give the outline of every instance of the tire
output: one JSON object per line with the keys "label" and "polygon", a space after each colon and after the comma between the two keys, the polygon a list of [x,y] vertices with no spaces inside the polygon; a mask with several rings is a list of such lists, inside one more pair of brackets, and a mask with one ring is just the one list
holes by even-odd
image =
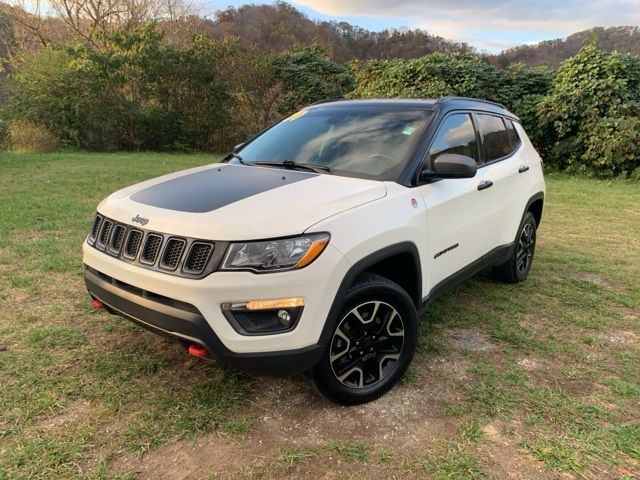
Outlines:
{"label": "tire", "polygon": [[507,262],[493,268],[493,274],[495,278],[504,282],[514,284],[524,281],[527,277],[531,267],[535,250],[537,225],[534,215],[528,211],[525,214],[520,225],[516,239],[516,246],[512,255]]}
{"label": "tire", "polygon": [[318,365],[309,372],[309,377],[316,390],[331,401],[346,405],[366,403],[378,398],[387,392],[401,379],[412,359],[416,348],[418,333],[418,315],[411,297],[397,284],[381,276],[367,273],[359,277],[345,295],[337,318],[327,318],[334,326],[328,345]]}

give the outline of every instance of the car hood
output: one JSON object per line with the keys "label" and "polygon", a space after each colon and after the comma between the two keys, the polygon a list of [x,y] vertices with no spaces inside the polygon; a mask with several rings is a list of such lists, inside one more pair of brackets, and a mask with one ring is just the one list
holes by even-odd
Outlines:
{"label": "car hood", "polygon": [[167,175],[128,187],[107,197],[98,207],[99,213],[124,223],[143,222],[145,229],[171,234],[215,240],[248,240],[301,234],[312,225],[326,218],[385,196],[386,188],[383,182],[276,168],[222,164],[214,164]]}

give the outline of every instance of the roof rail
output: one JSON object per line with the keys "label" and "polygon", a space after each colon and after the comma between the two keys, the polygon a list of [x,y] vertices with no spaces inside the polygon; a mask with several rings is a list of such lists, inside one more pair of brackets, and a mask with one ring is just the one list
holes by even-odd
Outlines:
{"label": "roof rail", "polygon": [[308,105],[306,106],[313,106],[321,104],[335,102],[340,101],[345,99],[324,99],[315,102]]}
{"label": "roof rail", "polygon": [[436,103],[442,103],[448,101],[453,101],[457,100],[470,101],[479,102],[497,106],[506,110],[507,109],[504,105],[497,102],[492,101],[484,99],[473,98],[469,97],[457,96],[447,96],[441,98],[436,101]]}

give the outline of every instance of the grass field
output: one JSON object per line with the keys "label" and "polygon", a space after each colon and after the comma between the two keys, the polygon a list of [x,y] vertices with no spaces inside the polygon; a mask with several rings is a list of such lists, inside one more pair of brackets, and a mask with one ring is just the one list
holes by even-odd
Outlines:
{"label": "grass field", "polygon": [[418,356],[401,386],[373,404],[352,408],[336,407],[318,397],[302,378],[276,379],[254,378],[221,365],[190,360],[180,348],[115,317],[92,311],[82,281],[81,246],[97,204],[107,193],[136,181],[215,160],[214,156],[145,154],[0,154],[0,479],[103,478],[427,478],[441,479],[510,478],[640,479],[640,183],[551,176],[536,256],[529,281],[517,287],[500,284],[481,274],[436,301],[424,316]]}

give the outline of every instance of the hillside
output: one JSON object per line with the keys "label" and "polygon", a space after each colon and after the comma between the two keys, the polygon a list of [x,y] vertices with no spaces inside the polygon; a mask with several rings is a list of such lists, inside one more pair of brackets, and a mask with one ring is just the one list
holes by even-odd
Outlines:
{"label": "hillside", "polygon": [[497,55],[488,57],[491,62],[497,66],[505,67],[513,63],[522,62],[531,66],[544,65],[557,66],[565,59],[576,54],[582,46],[584,42],[594,36],[598,36],[600,48],[606,51],[616,50],[620,52],[640,55],[640,26],[621,26],[607,28],[597,27],[572,34],[566,38],[544,41],[534,45],[521,45],[504,51]]}
{"label": "hillside", "polygon": [[356,59],[366,60],[371,59],[414,58],[438,51],[470,51],[471,47],[463,43],[453,42],[418,29],[386,30],[375,32],[344,22],[315,22],[292,6],[283,1],[272,5],[246,5],[236,8],[231,7],[217,12],[213,21],[206,22],[200,27],[216,38],[235,36],[241,38],[245,44],[255,44],[266,50],[288,50],[297,43],[309,43],[315,39],[329,46],[334,60],[341,62]]}

